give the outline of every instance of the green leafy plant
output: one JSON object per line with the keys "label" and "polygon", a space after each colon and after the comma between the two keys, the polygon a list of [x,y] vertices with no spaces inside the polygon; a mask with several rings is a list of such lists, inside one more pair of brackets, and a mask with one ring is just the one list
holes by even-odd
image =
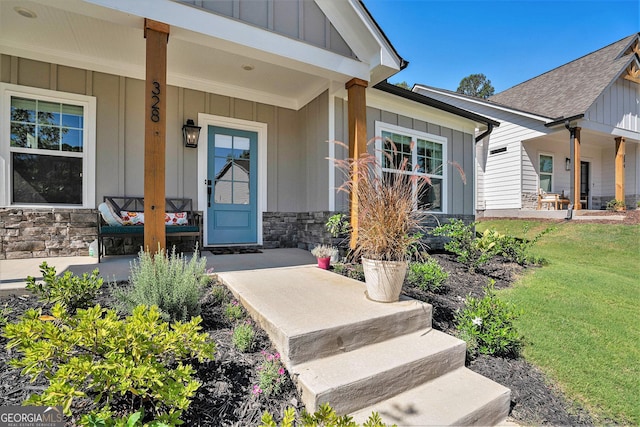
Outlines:
{"label": "green leafy plant", "polygon": [[5,326],[8,350],[15,348],[20,357],[11,360],[11,365],[22,370],[22,374],[30,376],[34,380],[42,374],[50,383],[42,393],[32,394],[23,404],[41,406],[62,406],[65,414],[70,415],[74,399],[92,399],[101,409],[104,416],[109,415],[112,401],[128,406],[128,413],[134,413],[143,408],[155,419],[174,425],[178,422],[182,410],[187,408],[200,383],[194,379],[194,369],[189,362],[196,359],[202,362],[213,358],[215,347],[206,334],[200,332],[201,317],[195,317],[188,322],[176,322],[170,325],[162,320],[158,307],[137,306],[130,317],[119,319],[115,310],[102,309],[99,305],[86,309],[79,309],[75,315],[70,315],[59,302],[52,309],[51,315],[43,315],[41,310],[29,309],[19,322]]}
{"label": "green leafy plant", "polygon": [[428,258],[425,262],[413,262],[409,264],[409,268],[406,279],[408,283],[417,287],[425,291],[436,291],[442,287],[450,275],[440,266],[436,259],[432,258]]}
{"label": "green leafy plant", "polygon": [[[89,427],[171,427],[172,425],[158,419],[143,423],[144,415],[144,411],[142,408],[141,410],[129,415],[121,417],[114,417],[110,411],[101,410],[98,413],[86,414],[81,417],[79,425]],[[179,423],[181,421],[177,420],[175,421]]]}
{"label": "green leafy plant", "polygon": [[261,353],[264,357],[264,361],[258,369],[258,384],[254,385],[252,392],[255,395],[262,395],[267,397],[280,394],[287,379],[286,372],[280,360],[280,353],[269,353],[263,350]]}
{"label": "green leafy plant", "polygon": [[325,225],[328,232],[334,237],[338,237],[346,235],[350,230],[350,226],[348,218],[345,214],[341,213],[337,213],[329,217]]}
{"label": "green leafy plant", "polygon": [[247,321],[236,326],[233,331],[232,336],[232,340],[233,344],[239,351],[243,352],[247,352],[253,349],[255,342],[256,333],[251,321]]}
{"label": "green leafy plant", "polygon": [[206,263],[206,258],[200,258],[197,249],[188,263],[182,254],[176,255],[175,245],[170,255],[166,256],[164,251],[159,251],[153,255],[144,251],[139,252],[138,260],[134,260],[131,266],[130,287],[125,289],[114,289],[114,294],[120,302],[122,310],[130,314],[137,305],[156,305],[161,311],[163,319],[169,321],[179,320],[183,321],[199,314],[201,309],[200,300],[203,293],[204,286],[209,282],[209,278],[205,271]]}
{"label": "green leafy plant", "polygon": [[607,204],[606,207],[607,210],[614,211],[618,211],[625,210],[626,208],[626,204],[624,200],[611,199]]}
{"label": "green leafy plant", "polygon": [[245,316],[245,312],[243,308],[237,300],[233,300],[227,304],[225,308],[225,315],[227,318],[231,322],[243,319]]}
{"label": "green leafy plant", "polygon": [[[353,418],[347,415],[338,416],[334,409],[327,403],[323,403],[315,413],[311,414],[305,411],[297,418],[294,408],[289,408],[285,409],[280,427],[292,427],[298,425],[302,425],[306,427],[358,427],[358,424],[353,421]],[[373,412],[362,426],[365,427],[387,427],[382,420],[377,412]],[[260,427],[279,427],[273,418],[272,414],[267,411],[263,415],[261,421],[262,423]],[[397,427],[395,424],[389,427]]]}
{"label": "green leafy plant", "polygon": [[8,318],[7,316],[12,312],[12,308],[9,307],[7,302],[0,310],[0,328],[1,328],[8,324]]}
{"label": "green leafy plant", "polygon": [[497,244],[500,234],[493,230],[486,230],[480,237],[476,237],[475,228],[476,223],[465,224],[462,220],[456,219],[451,219],[448,224],[441,225],[433,229],[432,234],[436,236],[442,236],[450,239],[444,244],[444,248],[457,256],[457,261],[467,266],[471,271],[475,271],[481,266],[485,264],[496,254]]}
{"label": "green leafy plant", "polygon": [[516,357],[519,353],[523,339],[514,326],[514,322],[521,314],[514,307],[498,298],[494,288],[495,281],[492,280],[484,289],[484,297],[478,298],[468,296],[465,301],[465,308],[456,315],[457,330],[461,339],[465,339],[470,347],[477,347],[478,353],[506,357]]}
{"label": "green leafy plant", "polygon": [[31,276],[27,277],[26,289],[38,296],[41,301],[48,303],[59,303],[72,312],[80,308],[87,308],[92,304],[97,294],[103,283],[103,279],[99,277],[99,272],[96,268],[90,275],[86,273],[79,277],[68,271],[58,278],[55,267],[47,265],[47,262],[42,262],[39,267],[43,277],[43,282],[36,282],[35,278]]}
{"label": "green leafy plant", "polygon": [[[553,230],[553,228],[549,227],[535,235],[532,239],[520,238],[510,235],[504,235],[499,238],[497,252],[507,260],[524,266],[528,264],[538,265],[544,263],[543,259],[533,256],[530,252],[531,248],[538,242],[541,237]],[[526,226],[523,234],[527,233],[528,229]]]}

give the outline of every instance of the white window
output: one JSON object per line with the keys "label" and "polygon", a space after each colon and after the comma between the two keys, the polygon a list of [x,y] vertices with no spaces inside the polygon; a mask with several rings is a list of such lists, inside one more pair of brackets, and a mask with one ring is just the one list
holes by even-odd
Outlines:
{"label": "white window", "polygon": [[86,96],[8,84],[0,84],[0,174],[3,183],[0,187],[0,206],[63,207],[93,208],[95,204],[95,123],[96,105],[95,98]]}
{"label": "white window", "polygon": [[[446,163],[447,155],[446,151],[447,139],[443,137],[379,122],[376,122],[376,134],[379,138],[376,142],[376,155],[382,167],[382,173],[401,173],[409,175],[418,175],[427,177],[430,184],[421,194],[415,194],[417,208],[438,212],[446,212],[446,184],[447,178]],[[409,164],[406,171],[400,172],[396,169],[405,158]],[[394,142],[395,149],[389,144],[383,142],[388,139]]]}
{"label": "white window", "polygon": [[539,154],[539,174],[540,188],[544,191],[548,192],[552,192],[553,186],[553,156],[544,154]]}

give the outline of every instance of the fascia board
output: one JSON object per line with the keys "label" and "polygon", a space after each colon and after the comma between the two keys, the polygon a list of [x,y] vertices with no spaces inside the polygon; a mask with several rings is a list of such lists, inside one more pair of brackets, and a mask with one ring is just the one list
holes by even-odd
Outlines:
{"label": "fascia board", "polygon": [[421,104],[372,88],[366,91],[366,100],[367,106],[387,111],[426,122],[460,131],[475,136],[477,128],[486,128],[486,123],[480,123],[428,106]]}
{"label": "fascia board", "polygon": [[[552,118],[537,115],[513,109],[478,99],[474,99],[464,96],[458,96],[448,91],[440,91],[436,89],[418,84],[413,87],[413,91],[418,91],[415,89],[426,92],[434,93],[454,99],[458,99],[471,104],[481,105],[493,109],[507,112],[540,121],[545,123],[549,122]],[[474,111],[470,108],[466,107],[467,110]]]}
{"label": "fascia board", "polygon": [[357,56],[359,58],[369,63],[372,69],[379,65],[391,68],[398,72],[401,67],[401,61],[373,22],[357,1],[351,0],[344,1],[326,0],[314,0]]}
{"label": "fascia board", "polygon": [[241,48],[246,47],[254,54],[262,54],[259,59],[273,62],[276,56],[279,64],[286,62],[286,66],[295,70],[307,72],[314,70],[317,75],[319,70],[335,72],[343,75],[369,80],[369,66],[353,59],[333,53],[327,50],[222,16],[196,9],[187,5],[167,0],[85,0],[86,2],[127,13],[156,20],[188,31],[184,32],[170,30],[169,41],[173,37],[179,37],[194,42],[192,33],[198,33],[207,37],[200,37],[197,42],[234,53],[241,53]]}

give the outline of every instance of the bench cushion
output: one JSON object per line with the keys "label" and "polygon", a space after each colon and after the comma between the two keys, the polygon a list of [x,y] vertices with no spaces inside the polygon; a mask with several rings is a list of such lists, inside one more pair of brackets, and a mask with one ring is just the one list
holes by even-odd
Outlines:
{"label": "bench cushion", "polygon": [[[100,232],[102,234],[144,234],[144,226],[140,225],[134,225],[132,226],[105,226],[101,227]],[[167,234],[187,232],[199,232],[199,226],[175,226],[164,226]]]}

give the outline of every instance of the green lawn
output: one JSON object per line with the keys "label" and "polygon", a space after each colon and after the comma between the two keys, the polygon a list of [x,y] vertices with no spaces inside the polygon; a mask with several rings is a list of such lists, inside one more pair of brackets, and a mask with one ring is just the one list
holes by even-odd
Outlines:
{"label": "green lawn", "polygon": [[[548,265],[530,270],[514,287],[500,294],[525,311],[517,325],[527,342],[524,352],[525,357],[548,374],[568,396],[585,406],[599,423],[616,423],[640,425],[640,226],[579,223],[572,221],[554,225],[555,231],[543,236],[532,252],[547,259]],[[530,228],[529,237],[549,226],[548,222],[516,220],[497,220],[479,222],[478,231],[492,227],[503,233],[521,236],[526,223]]]}

